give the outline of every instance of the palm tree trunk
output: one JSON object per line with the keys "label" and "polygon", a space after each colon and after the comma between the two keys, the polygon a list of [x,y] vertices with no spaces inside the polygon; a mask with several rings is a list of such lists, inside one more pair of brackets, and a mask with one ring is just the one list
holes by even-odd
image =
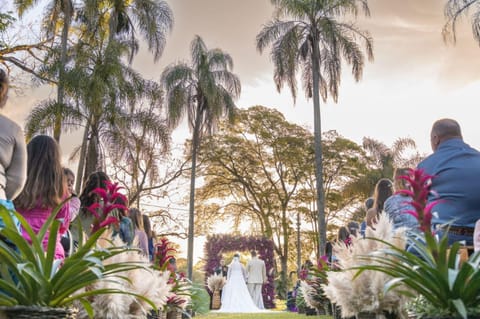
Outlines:
{"label": "palm tree trunk", "polygon": [[89,175],[97,170],[98,160],[99,160],[98,151],[98,144],[97,146],[98,140],[98,133],[96,133],[96,129],[92,126],[90,137],[88,144],[88,148],[86,158],[85,170],[84,175],[83,182],[85,182]]}
{"label": "palm tree trunk", "polygon": [[200,123],[201,115],[200,110],[196,115],[195,123],[193,131],[192,146],[192,154],[191,175],[190,188],[189,211],[188,237],[187,252],[187,278],[192,282],[193,274],[193,257],[194,235],[194,219],[195,197],[195,186],[196,170],[197,150],[200,143],[199,138]]}
{"label": "palm tree trunk", "polygon": [[75,190],[76,194],[80,194],[80,192],[82,188],[83,180],[85,179],[84,174],[86,155],[88,140],[89,122],[87,122],[83,136],[81,148],[80,152],[80,156],[77,171],[77,177],[76,181]]}
{"label": "palm tree trunk", "polygon": [[318,223],[319,241],[318,254],[317,258],[325,254],[326,238],[325,210],[324,205],[323,174],[322,142],[321,133],[322,135],[321,126],[320,99],[319,89],[320,73],[320,54],[318,44],[318,39],[313,39],[312,65],[313,69],[313,90],[314,124],[314,139],[315,161],[316,188],[317,198],[317,207]]}
{"label": "palm tree trunk", "polygon": [[53,131],[54,138],[58,143],[60,140],[63,117],[62,114],[62,107],[63,109],[65,91],[64,86],[64,81],[65,69],[67,57],[67,47],[68,35],[70,26],[70,22],[72,14],[72,4],[70,0],[62,1],[64,7],[63,8],[64,22],[62,31],[61,46],[61,54],[59,68],[59,74],[57,90],[57,105],[58,109],[55,115],[55,119]]}

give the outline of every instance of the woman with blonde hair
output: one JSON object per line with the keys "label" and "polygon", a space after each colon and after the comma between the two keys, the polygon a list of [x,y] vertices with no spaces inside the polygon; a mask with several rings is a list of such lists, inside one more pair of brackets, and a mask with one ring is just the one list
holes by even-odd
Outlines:
{"label": "woman with blonde hair", "polygon": [[[60,161],[61,159],[59,148],[57,143],[52,137],[44,135],[37,135],[27,144],[27,178],[26,183],[22,191],[14,202],[19,213],[23,215],[36,234],[38,232],[52,213],[64,200],[68,198],[67,189],[62,166]],[[61,237],[67,230],[70,223],[69,205],[66,201],[60,209],[56,217],[61,223],[60,229],[56,238],[55,259],[65,259],[65,254],[64,249],[60,242]],[[49,235],[48,230],[43,242],[44,247],[46,250]],[[26,231],[22,232],[23,237],[30,241],[30,237]]]}
{"label": "woman with blonde hair", "polygon": [[398,192],[402,190],[408,190],[408,183],[400,176],[409,176],[409,168],[396,168],[394,172],[394,188],[396,193],[388,198],[385,202],[384,207],[384,211],[389,217],[393,224],[394,229],[404,227],[409,230],[413,230],[417,229],[419,225],[417,219],[412,215],[407,213],[407,211],[415,211],[414,207],[411,204],[412,198],[406,194]]}
{"label": "woman with blonde hair", "polygon": [[[25,183],[27,174],[27,156],[24,136],[22,130],[19,125],[0,113],[0,205],[4,206],[9,211],[13,212],[15,209],[12,201],[19,195]],[[0,68],[0,110],[2,110],[6,103],[8,98],[9,83],[7,74]],[[12,215],[16,224],[20,231],[20,224],[16,218]],[[4,227],[3,220],[0,219],[0,228]]]}

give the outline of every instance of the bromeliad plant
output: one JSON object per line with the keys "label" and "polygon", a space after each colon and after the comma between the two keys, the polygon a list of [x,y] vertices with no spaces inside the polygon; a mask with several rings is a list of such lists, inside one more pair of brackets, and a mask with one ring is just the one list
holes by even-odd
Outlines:
{"label": "bromeliad plant", "polygon": [[[0,204],[0,217],[5,221],[5,226],[0,232],[8,241],[0,241],[0,306],[8,307],[21,306],[32,306],[56,308],[68,308],[76,301],[80,302],[90,317],[94,316],[90,300],[93,296],[109,294],[134,294],[117,289],[102,288],[98,289],[91,289],[99,279],[105,279],[113,281],[120,281],[124,280],[121,274],[128,271],[146,267],[137,263],[128,262],[114,263],[104,263],[109,259],[123,253],[126,249],[121,247],[97,248],[97,240],[106,230],[104,226],[114,220],[106,219],[99,223],[100,227],[72,254],[64,260],[55,259],[55,248],[60,225],[59,221],[55,219],[61,205],[55,209],[37,234],[33,230],[27,221],[18,213],[14,213],[20,221],[23,228],[29,235],[31,243],[26,240],[15,226],[11,214]],[[48,245],[45,250],[42,243],[48,232]],[[157,308],[150,301],[142,296],[134,296],[142,298],[154,308]],[[111,202],[106,202],[103,208],[107,209]]]}
{"label": "bromeliad plant", "polygon": [[[363,257],[367,264],[357,267],[358,271],[357,276],[367,270],[379,271],[394,278],[385,285],[385,292],[404,284],[409,290],[402,291],[410,297],[415,298],[414,310],[420,318],[424,317],[433,318],[466,318],[480,315],[480,256],[478,252],[470,256],[467,262],[459,263],[457,259],[460,243],[455,243],[449,248],[447,235],[437,239],[431,227],[433,212],[436,202],[427,203],[427,198],[430,191],[430,180],[435,177],[426,174],[421,170],[410,170],[409,175],[401,177],[410,184],[411,191],[403,191],[412,198],[412,204],[415,210],[408,212],[417,218],[424,238],[412,238],[412,250],[405,250],[380,239],[376,239],[384,244],[387,248]],[[374,261],[372,264],[367,261]]]}

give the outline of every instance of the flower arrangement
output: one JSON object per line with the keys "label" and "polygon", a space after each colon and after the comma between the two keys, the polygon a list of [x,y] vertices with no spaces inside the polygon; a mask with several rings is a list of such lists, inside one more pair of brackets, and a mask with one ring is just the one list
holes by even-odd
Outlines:
{"label": "flower arrangement", "polygon": [[458,263],[457,256],[460,246],[458,242],[449,247],[447,235],[437,240],[431,226],[431,221],[436,202],[427,203],[427,198],[430,191],[429,182],[434,177],[426,174],[421,170],[410,170],[408,176],[402,176],[410,185],[411,191],[403,191],[412,198],[412,205],[416,210],[408,212],[417,218],[423,235],[423,239],[413,239],[415,252],[411,252],[391,244],[386,240],[376,240],[386,246],[383,250],[363,257],[364,266],[358,267],[360,276],[364,271],[373,271],[390,276],[391,280],[385,284],[385,291],[390,291],[401,285],[410,288],[406,294],[411,297],[416,297],[413,309],[419,317],[454,318],[465,318],[480,315],[480,287],[478,283],[480,279],[480,253],[476,253],[469,257],[468,262]]}
{"label": "flower arrangement", "polygon": [[[342,242],[335,243],[333,249],[338,260],[336,264],[337,270],[326,271],[328,282],[321,286],[329,300],[340,308],[343,317],[349,317],[364,313],[373,313],[377,317],[381,318],[388,314],[395,314],[400,318],[407,318],[406,308],[407,298],[401,292],[403,288],[398,286],[386,291],[384,286],[391,281],[393,277],[388,274],[371,270],[366,270],[361,273],[356,269],[366,263],[375,264],[375,258],[367,258],[370,253],[380,251],[386,247],[386,243],[399,249],[405,249],[404,233],[402,229],[395,230],[387,215],[381,214],[374,229],[367,227],[365,239],[360,236],[351,236],[351,244],[347,246]],[[383,254],[377,258],[386,258],[386,254]]]}
{"label": "flower arrangement", "polygon": [[213,274],[207,278],[207,286],[210,291],[218,291],[222,289],[226,282],[226,278],[224,277],[220,274]]}
{"label": "flower arrangement", "polygon": [[191,284],[186,277],[184,273],[176,273],[176,266],[172,266],[172,261],[174,261],[174,254],[176,250],[171,242],[166,238],[161,238],[160,243],[156,245],[155,252],[155,267],[161,270],[165,273],[168,273],[168,283],[171,288],[164,307],[165,312],[179,310],[184,311],[189,304],[191,299]]}
{"label": "flower arrangement", "polygon": [[300,279],[300,291],[307,306],[316,310],[318,314],[328,314],[329,300],[325,296],[322,286],[327,283],[327,272],[329,268],[327,262],[328,258],[326,256],[322,256],[318,261],[317,266],[313,266],[309,269],[302,269],[299,275]]}

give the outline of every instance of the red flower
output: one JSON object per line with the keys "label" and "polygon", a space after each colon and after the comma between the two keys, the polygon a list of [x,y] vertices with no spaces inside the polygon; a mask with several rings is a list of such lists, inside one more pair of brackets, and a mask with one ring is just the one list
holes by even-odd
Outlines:
{"label": "red flower", "polygon": [[97,188],[92,191],[92,193],[97,194],[102,200],[102,201],[94,203],[87,208],[88,212],[89,210],[95,218],[92,224],[92,233],[94,233],[100,229],[118,221],[116,217],[109,215],[114,209],[121,209],[126,210],[127,208],[125,204],[119,204],[119,199],[125,203],[127,203],[127,200],[125,196],[118,191],[123,188],[119,186],[118,187],[118,183],[113,183],[109,181],[105,181],[106,189],[101,188]]}

